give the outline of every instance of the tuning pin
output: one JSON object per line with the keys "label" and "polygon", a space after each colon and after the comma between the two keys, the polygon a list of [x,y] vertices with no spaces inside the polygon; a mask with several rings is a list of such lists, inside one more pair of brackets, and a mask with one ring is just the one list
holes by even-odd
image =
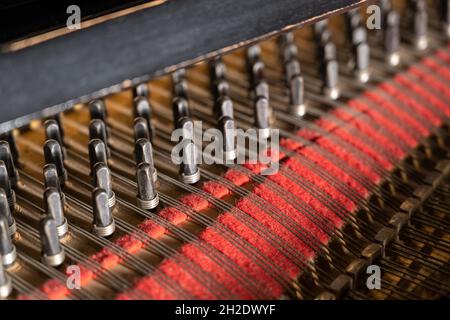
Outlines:
{"label": "tuning pin", "polygon": [[400,23],[400,18],[397,12],[391,10],[385,13],[384,21],[385,19],[384,28],[384,34],[383,36],[384,48],[386,55],[387,62],[392,66],[397,66],[400,61],[399,51],[400,37],[399,29]]}
{"label": "tuning pin", "polygon": [[6,272],[6,271],[1,263],[0,264],[0,299],[6,299],[11,294],[12,290],[12,283],[10,278]]}
{"label": "tuning pin", "polygon": [[108,147],[108,137],[105,122],[99,119],[94,119],[90,121],[89,126],[89,136],[90,140],[96,139],[100,139],[104,143],[106,150],[107,155],[109,158],[110,154],[110,151]]}
{"label": "tuning pin", "polygon": [[188,84],[186,79],[182,79],[177,82],[174,82],[173,85],[174,96],[181,97],[185,98],[186,100],[188,97]]}
{"label": "tuning pin", "polygon": [[260,58],[261,51],[260,46],[256,45],[248,48],[247,51],[247,66],[250,77],[250,82],[254,91],[257,84],[264,79],[264,70],[265,66],[263,62]]}
{"label": "tuning pin", "polygon": [[293,43],[294,41],[294,36],[293,32],[286,32],[282,34],[281,34],[279,38],[279,42],[280,46],[284,47],[289,45]]}
{"label": "tuning pin", "polygon": [[355,9],[348,11],[346,17],[347,26],[347,30],[351,36],[352,30],[359,27],[362,25],[362,19],[360,14],[359,13],[359,9]]}
{"label": "tuning pin", "polygon": [[49,187],[45,190],[43,198],[44,198],[44,209],[49,216],[54,220],[56,228],[57,236],[62,237],[66,235],[68,231],[68,224],[67,220],[64,215],[64,208],[62,199],[60,194],[56,188]]}
{"label": "tuning pin", "polygon": [[134,87],[133,88],[132,95],[133,93],[133,98],[140,97],[144,97],[148,98],[149,96],[149,89],[146,83],[142,83]]}
{"label": "tuning pin", "polygon": [[178,128],[182,129],[182,139],[181,143],[183,143],[182,156],[182,161],[180,165],[179,175],[182,182],[189,184],[194,184],[200,180],[200,171],[197,165],[197,148],[193,141],[194,133],[194,126],[192,120],[186,117],[182,117],[178,122]]}
{"label": "tuning pin", "polygon": [[17,257],[16,249],[12,242],[7,220],[4,216],[0,216],[0,252],[1,264],[6,267],[11,266],[15,261]]}
{"label": "tuning pin", "polygon": [[182,68],[175,71],[171,74],[172,80],[175,83],[179,82],[185,79],[186,75],[186,70]]}
{"label": "tuning pin", "polygon": [[57,121],[53,119],[50,119],[45,121],[44,125],[45,129],[46,140],[53,140],[57,141],[60,145],[63,152],[64,159],[66,156],[66,152],[64,146],[63,137],[61,132],[60,127]]}
{"label": "tuning pin", "polygon": [[55,221],[53,220],[51,216],[46,216],[40,221],[39,228],[40,235],[41,241],[41,256],[43,263],[44,263],[50,266],[56,267],[60,265],[64,262],[65,258],[65,253],[63,248],[60,244]]}
{"label": "tuning pin", "polygon": [[223,150],[224,158],[226,162],[230,162],[235,160],[237,156],[236,148],[235,143],[235,135],[236,137],[234,120],[228,116],[224,116],[219,119],[219,130],[221,131],[223,139]]}
{"label": "tuning pin", "polygon": [[411,29],[413,30],[414,38],[413,42],[415,46],[418,50],[425,50],[428,46],[427,30],[428,28],[428,14],[426,8],[426,1],[422,0],[410,0],[409,7],[411,14]]}
{"label": "tuning pin", "polygon": [[54,164],[50,163],[51,164],[46,164],[43,168],[44,182],[45,188],[54,188],[61,194],[62,192],[58,175],[56,167]]}
{"label": "tuning pin", "polygon": [[6,166],[10,182],[10,183],[13,187],[16,186],[19,177],[18,172],[15,167],[14,160],[8,142],[4,141],[0,141],[0,160],[2,160]]}
{"label": "tuning pin", "polygon": [[379,0],[379,5],[381,9],[382,12],[385,13],[393,9],[392,8],[391,0]]}
{"label": "tuning pin", "polygon": [[304,80],[302,76],[298,75],[291,78],[290,83],[290,105],[289,109],[291,114],[302,117],[306,114],[306,106],[304,102]]}
{"label": "tuning pin", "polygon": [[12,131],[5,133],[0,136],[0,140],[5,140],[9,145],[10,149],[13,159],[14,163],[18,164],[19,155],[18,150],[16,145],[14,136]]}
{"label": "tuning pin", "polygon": [[176,97],[173,101],[173,113],[175,126],[178,127],[178,121],[182,118],[186,117],[190,118],[190,112],[188,102],[185,98],[181,97]]}
{"label": "tuning pin", "polygon": [[293,60],[298,60],[298,48],[296,44],[294,43],[290,43],[286,45],[281,47],[282,53],[282,58],[284,62],[287,62]]}
{"label": "tuning pin", "polygon": [[233,103],[231,99],[230,98],[226,96],[222,96],[217,101],[215,113],[217,118],[221,118],[221,117],[225,116],[229,117],[233,119],[234,117]]}
{"label": "tuning pin", "polygon": [[294,59],[296,60],[292,60],[288,61],[285,65],[286,81],[288,83],[290,83],[290,80],[295,76],[299,75],[301,72],[300,64],[298,60]]}
{"label": "tuning pin", "polygon": [[322,80],[322,92],[329,97],[333,99],[336,99],[338,95],[337,82],[338,73],[336,57],[336,49],[335,44],[330,41],[324,43],[319,43],[318,48],[319,70],[320,76]]}
{"label": "tuning pin", "polygon": [[250,63],[254,63],[255,61],[260,59],[261,51],[261,49],[259,45],[254,45],[247,48],[247,59],[248,59]]}
{"label": "tuning pin", "polygon": [[255,126],[259,131],[260,137],[264,139],[269,138],[271,130],[270,127],[270,108],[268,100],[264,97],[259,97],[256,101],[254,106],[255,118]]}
{"label": "tuning pin", "polygon": [[370,48],[367,42],[367,34],[365,28],[361,26],[356,26],[358,27],[354,28],[351,34],[351,39],[353,48],[354,64],[354,72],[356,76],[360,82],[365,83],[369,80],[370,76],[369,72]]}
{"label": "tuning pin", "polygon": [[107,237],[113,234],[115,230],[115,224],[109,204],[109,195],[105,190],[100,188],[95,188],[92,194],[92,202],[94,218],[93,223],[93,233],[101,237]]}
{"label": "tuning pin", "polygon": [[91,119],[98,119],[103,121],[106,122],[107,118],[107,112],[106,108],[105,103],[103,100],[99,99],[91,101],[90,104],[90,115]]}
{"label": "tuning pin", "polygon": [[136,141],[142,138],[144,138],[150,140],[150,136],[147,122],[144,118],[140,117],[138,117],[134,119],[134,140]]}
{"label": "tuning pin", "polygon": [[224,63],[221,58],[217,58],[212,60],[211,60],[209,64],[211,74],[211,78],[217,79],[224,78],[226,73],[226,67]]}
{"label": "tuning pin", "polygon": [[0,160],[0,187],[4,192],[7,199],[7,203],[11,211],[14,211],[15,207],[15,201],[16,199],[14,190],[11,187],[10,181],[5,163],[4,162]]}
{"label": "tuning pin", "polygon": [[64,165],[64,159],[61,147],[59,143],[55,140],[47,140],[44,145],[44,152],[45,160],[46,164],[54,164],[56,167],[60,181],[63,185],[67,179],[67,171]]}
{"label": "tuning pin", "polygon": [[334,100],[338,98],[340,94],[338,86],[338,62],[335,60],[331,60],[325,62],[321,72],[322,73],[323,85],[322,89],[324,94],[330,98]]}
{"label": "tuning pin", "polygon": [[152,177],[154,182],[156,183],[157,181],[157,171],[154,167],[153,152],[151,143],[148,139],[142,138],[138,140],[137,139],[135,146],[135,152],[136,164],[145,163],[149,164],[151,166],[152,170]]}
{"label": "tuning pin", "polygon": [[440,18],[443,26],[444,32],[446,33],[447,37],[450,37],[450,0],[440,0],[439,11]]}
{"label": "tuning pin", "polygon": [[140,208],[147,210],[153,209],[158,206],[159,202],[159,197],[154,184],[152,168],[148,163],[141,163],[137,166],[136,175],[138,190],[137,203]]}
{"label": "tuning pin", "polygon": [[155,132],[154,128],[151,122],[151,118],[152,110],[149,102],[147,98],[140,96],[141,97],[136,97],[134,100],[134,114],[135,118],[142,118],[146,120],[147,124],[148,131],[150,135],[150,138],[153,139]]}
{"label": "tuning pin", "polygon": [[108,204],[110,208],[114,207],[116,200],[115,194],[112,188],[111,174],[109,169],[106,164],[100,162],[94,165],[94,185],[99,188],[105,190],[108,196]]}
{"label": "tuning pin", "polygon": [[9,234],[12,236],[16,233],[16,223],[11,213],[9,202],[9,200],[5,192],[5,190],[0,188],[0,217],[4,217],[8,223]]}
{"label": "tuning pin", "polygon": [[103,141],[99,139],[94,139],[89,141],[88,149],[89,151],[89,157],[91,169],[91,175],[94,173],[93,168],[97,163],[101,162],[107,165],[108,163],[108,159],[106,149],[106,147]]}
{"label": "tuning pin", "polygon": [[228,95],[229,87],[228,83],[225,78],[226,68],[225,64],[223,62],[220,58],[216,58],[209,63],[210,76],[211,80],[211,84],[213,95],[215,101],[224,95]]}
{"label": "tuning pin", "polygon": [[317,22],[313,25],[314,33],[317,35],[319,35],[324,32],[327,31],[328,27],[328,20],[326,19],[324,19]]}
{"label": "tuning pin", "polygon": [[269,87],[266,81],[262,80],[255,85],[254,89],[255,97],[265,97],[268,101],[269,99]]}

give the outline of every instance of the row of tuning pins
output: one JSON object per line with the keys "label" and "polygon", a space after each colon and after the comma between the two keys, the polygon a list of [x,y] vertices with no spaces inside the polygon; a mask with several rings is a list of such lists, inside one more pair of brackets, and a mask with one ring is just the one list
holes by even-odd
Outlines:
{"label": "row of tuning pins", "polygon": [[173,120],[175,129],[180,130],[179,143],[182,143],[181,155],[181,159],[179,167],[179,178],[183,183],[190,184],[195,184],[201,179],[200,169],[198,165],[198,153],[199,151],[194,138],[194,123],[191,114],[188,99],[188,95],[186,73],[185,69],[179,69],[172,74],[173,90],[173,97],[172,106]]}
{"label": "row of tuning pins", "polygon": [[1,138],[5,140],[0,140],[0,299],[7,298],[12,291],[12,284],[11,279],[6,271],[6,269],[12,266],[16,260],[17,254],[15,246],[13,242],[17,232],[17,226],[14,217],[16,196],[15,198],[15,191],[19,178],[18,172],[16,168],[16,164],[18,160],[18,154],[14,139],[11,132]]}
{"label": "row of tuning pins", "polygon": [[[405,14],[405,24],[409,30],[406,36],[406,40],[418,51],[425,51],[429,46],[429,38],[428,34],[429,20],[429,14],[427,10],[427,0],[408,0]],[[401,40],[400,31],[400,15],[393,7],[390,0],[381,0],[380,3],[382,18],[382,29],[383,47],[387,62],[392,66],[397,66],[400,62],[400,58],[399,49]],[[438,0],[437,8],[440,22],[443,26],[444,31],[447,37],[450,37],[450,0]]]}
{"label": "row of tuning pins", "polygon": [[[151,121],[151,107],[148,100],[148,89],[145,84],[137,86],[133,90],[133,113],[135,118],[133,123],[134,131],[135,146],[136,180],[138,192],[137,197],[137,205],[141,208],[147,210],[153,209],[159,205],[159,196],[156,188],[157,176],[157,172],[154,166],[152,141],[155,131]],[[91,174],[94,184],[98,188],[94,190],[93,203],[98,199],[106,201],[107,205],[103,207],[103,213],[104,220],[99,220],[103,223],[95,225],[94,230],[106,237],[105,233],[113,233],[114,222],[111,211],[115,204],[115,195],[112,189],[111,177],[111,173],[108,167],[108,160],[111,154],[111,151],[108,145],[108,139],[109,131],[106,124],[107,114],[105,104],[103,100],[95,100],[90,104],[91,117],[91,121],[89,125],[89,133],[90,137],[89,148],[89,156],[91,168]]]}

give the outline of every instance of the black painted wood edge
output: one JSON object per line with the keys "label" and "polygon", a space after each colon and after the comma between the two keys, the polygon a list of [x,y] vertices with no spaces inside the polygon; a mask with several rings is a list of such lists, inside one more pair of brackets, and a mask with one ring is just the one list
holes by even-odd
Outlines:
{"label": "black painted wood edge", "polygon": [[95,98],[107,95],[174,70],[216,55],[225,53],[237,48],[268,37],[279,32],[291,29],[317,20],[365,2],[364,0],[170,0],[165,4],[146,9],[72,33],[17,51],[0,54],[0,133],[25,125],[33,119],[46,117],[65,110],[77,103],[83,103]]}

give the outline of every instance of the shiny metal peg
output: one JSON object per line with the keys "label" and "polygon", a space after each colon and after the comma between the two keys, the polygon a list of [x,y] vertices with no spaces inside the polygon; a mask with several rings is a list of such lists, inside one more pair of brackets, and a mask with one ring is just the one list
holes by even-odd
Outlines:
{"label": "shiny metal peg", "polygon": [[154,182],[156,183],[158,178],[157,177],[157,171],[155,167],[154,168],[153,148],[151,143],[148,139],[142,138],[138,140],[137,139],[135,146],[135,157],[136,165],[140,164],[141,163],[146,163],[150,165],[152,169],[152,177]]}
{"label": "shiny metal peg", "polygon": [[16,261],[17,255],[15,246],[12,242],[11,235],[9,231],[8,222],[4,216],[0,216],[0,252],[1,264],[6,267],[10,266]]}
{"label": "shiny metal peg", "polygon": [[8,231],[10,236],[14,236],[17,230],[16,223],[14,218],[11,212],[9,203],[8,198],[4,190],[0,188],[0,218],[4,218],[7,222],[8,226]]}
{"label": "shiny metal peg", "polygon": [[39,228],[41,243],[41,256],[42,262],[47,265],[55,267],[60,266],[64,262],[65,258],[65,253],[64,249],[59,242],[59,239],[55,220],[51,216],[47,216],[40,221]]}
{"label": "shiny metal peg", "polygon": [[7,168],[5,164],[1,159],[0,162],[0,187],[4,192],[5,195],[7,199],[7,202],[11,211],[14,212],[16,199],[15,192],[12,188],[8,174]]}
{"label": "shiny metal peg", "polygon": [[55,164],[61,184],[63,185],[68,178],[67,171],[64,164],[64,158],[61,146],[56,140],[51,139],[46,141],[44,145],[44,155],[46,164]]}
{"label": "shiny metal peg", "polygon": [[56,227],[56,231],[59,237],[64,237],[68,232],[68,223],[66,217],[65,219],[63,201],[61,195],[56,188],[49,187],[45,190],[43,198],[44,200],[44,210],[46,211],[47,215],[51,217],[55,222]]}
{"label": "shiny metal peg", "polygon": [[96,188],[92,193],[92,203],[94,219],[93,220],[93,233],[100,237],[107,237],[113,234],[115,230],[115,222],[109,204],[109,195],[105,190],[100,188]]}
{"label": "shiny metal peg", "polygon": [[147,210],[153,209],[158,206],[159,202],[159,197],[158,193],[154,184],[153,177],[152,167],[147,163],[141,163],[137,166],[136,175],[137,184],[138,188],[137,203],[140,208]]}
{"label": "shiny metal peg", "polygon": [[5,164],[7,169],[10,182],[13,188],[14,187],[15,187],[18,181],[19,177],[18,171],[17,170],[15,166],[14,159],[8,142],[3,140],[1,141],[0,142],[0,160],[2,160]]}
{"label": "shiny metal peg", "polygon": [[1,263],[0,264],[0,299],[5,299],[9,297],[12,292],[13,289],[11,280],[5,269]]}
{"label": "shiny metal peg", "polygon": [[94,185],[98,188],[105,190],[108,195],[108,204],[110,208],[114,207],[116,203],[116,197],[114,192],[112,188],[112,184],[111,173],[107,165],[102,162],[100,162],[94,165]]}

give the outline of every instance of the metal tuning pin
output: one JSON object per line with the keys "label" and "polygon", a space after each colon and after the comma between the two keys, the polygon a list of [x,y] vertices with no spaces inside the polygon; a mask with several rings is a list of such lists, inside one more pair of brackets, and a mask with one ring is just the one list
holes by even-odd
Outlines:
{"label": "metal tuning pin", "polygon": [[413,32],[413,44],[417,50],[425,50],[428,46],[428,39],[427,35],[428,25],[428,20],[427,5],[425,0],[409,0],[408,10],[410,13],[411,25],[411,29]]}
{"label": "metal tuning pin", "polygon": [[10,209],[9,200],[5,191],[5,190],[0,188],[0,218],[4,217],[7,220],[9,233],[12,237],[15,234],[17,229],[15,220],[13,217]]}
{"label": "metal tuning pin", "polygon": [[334,100],[339,98],[340,93],[338,85],[338,63],[336,59],[336,48],[335,44],[331,40],[331,38],[327,29],[327,23],[325,24],[321,22],[320,27],[315,27],[316,33],[316,37],[318,40],[318,57],[320,62],[319,65],[319,72],[322,79],[322,92],[329,98]]}
{"label": "metal tuning pin", "polygon": [[391,9],[385,12],[383,21],[384,23],[383,43],[387,61],[391,66],[397,66],[400,62],[399,48],[400,42],[400,34],[399,30],[400,24],[400,18],[397,12]]}
{"label": "metal tuning pin", "polygon": [[152,110],[151,106],[147,97],[142,96],[138,96],[133,100],[134,104],[134,114],[135,118],[144,118],[147,123],[147,129],[149,133],[150,138],[153,139],[155,134],[155,130],[153,125],[151,121],[152,115]]}
{"label": "metal tuning pin", "polygon": [[61,265],[65,259],[65,252],[63,248],[59,242],[59,238],[57,233],[57,229],[55,220],[50,216],[46,216],[40,221],[39,228],[40,235],[41,241],[41,256],[42,262],[50,266],[56,267]]}
{"label": "metal tuning pin", "polygon": [[9,297],[13,289],[12,287],[12,283],[10,278],[2,264],[0,262],[0,299],[5,299]]}
{"label": "metal tuning pin", "polygon": [[59,123],[54,119],[48,119],[50,120],[46,120],[44,124],[46,140],[56,140],[60,145],[63,152],[64,159],[66,156],[66,151],[64,147],[63,135],[60,129],[61,129]]}
{"label": "metal tuning pin", "polygon": [[9,145],[10,149],[13,159],[14,163],[18,164],[19,155],[18,150],[16,145],[14,136],[13,131],[12,131],[5,133],[0,136],[0,140],[2,140],[6,141]]}
{"label": "metal tuning pin", "polygon": [[10,177],[9,179],[7,168],[4,162],[0,160],[0,188],[4,190],[3,191],[7,199],[7,203],[12,213],[15,209],[15,204],[16,200],[15,193],[11,186],[10,181]]}
{"label": "metal tuning pin", "polygon": [[138,85],[134,87],[133,86],[132,95],[133,93],[133,98],[139,97],[139,96],[148,98],[149,96],[149,89],[146,83],[142,83]]}
{"label": "metal tuning pin", "polygon": [[142,163],[138,164],[136,171],[136,176],[138,189],[137,202],[138,206],[143,209],[148,210],[153,209],[158,206],[159,202],[159,196],[154,184],[153,178],[152,167],[147,163]]}
{"label": "metal tuning pin", "polygon": [[136,165],[140,164],[141,163],[146,163],[150,165],[152,173],[152,178],[155,183],[157,182],[157,171],[155,167],[154,168],[153,150],[151,142],[147,139],[145,138],[141,138],[136,141],[135,146],[135,155]]}
{"label": "metal tuning pin", "polygon": [[224,63],[221,58],[217,58],[212,60],[209,64],[210,75],[211,81],[211,87],[214,99],[216,101],[223,96],[227,96],[229,92],[229,87],[228,83],[225,78],[226,71],[226,67]]}
{"label": "metal tuning pin", "polygon": [[95,165],[100,162],[105,164],[108,165],[108,158],[106,150],[106,147],[103,141],[99,139],[94,139],[89,141],[88,149],[89,151],[89,157],[91,169],[91,177],[94,173],[93,169]]}
{"label": "metal tuning pin", "polygon": [[94,165],[94,185],[98,188],[105,190],[108,196],[108,204],[110,208],[114,207],[116,201],[116,197],[112,187],[111,173],[107,165],[101,162]]}
{"label": "metal tuning pin", "polygon": [[193,139],[194,135],[194,126],[192,120],[186,117],[183,117],[177,121],[178,128],[182,129],[182,137],[179,139],[183,147],[181,153],[181,161],[179,173],[180,180],[185,183],[190,184],[194,184],[200,180],[200,171],[197,164],[197,148],[195,144]]}
{"label": "metal tuning pin", "polygon": [[54,188],[61,194],[62,192],[60,183],[56,167],[54,164],[50,163],[51,164],[46,164],[43,168],[44,182],[45,188]]}
{"label": "metal tuning pin", "polygon": [[299,116],[304,116],[306,113],[306,106],[304,102],[304,80],[301,74],[301,69],[298,57],[298,49],[294,41],[294,36],[292,32],[281,35],[280,39],[281,53],[282,62],[283,61],[286,79],[286,83],[289,89],[289,95],[290,101],[289,112],[294,115]]}
{"label": "metal tuning pin", "polygon": [[186,77],[186,72],[184,69],[180,69],[172,73],[173,88],[174,94],[175,96],[182,97],[186,99],[188,98],[188,94],[187,93],[188,89]]}
{"label": "metal tuning pin", "polygon": [[450,36],[450,0],[441,0],[439,1],[440,5],[438,6],[439,10],[440,19],[445,33],[449,38]]}
{"label": "metal tuning pin", "polygon": [[348,25],[353,55],[353,71],[356,77],[360,82],[365,83],[369,81],[370,77],[369,69],[370,55],[370,48],[367,42],[367,35],[366,28],[362,24],[360,15],[357,10],[352,10],[347,16],[347,25]]}
{"label": "metal tuning pin", "polygon": [[105,190],[100,188],[96,188],[92,193],[92,204],[94,217],[93,222],[93,233],[100,237],[107,237],[113,234],[115,230],[115,224],[114,220],[109,203],[109,195]]}
{"label": "metal tuning pin", "polygon": [[6,166],[9,178],[10,183],[14,188],[18,182],[19,176],[17,169],[15,168],[14,159],[9,146],[8,142],[4,141],[0,141],[0,160],[2,160]]}
{"label": "metal tuning pin", "polygon": [[147,122],[144,118],[140,117],[138,117],[134,119],[134,126],[133,124],[134,130],[134,140],[136,141],[142,138],[144,138],[150,140],[150,136]]}
{"label": "metal tuning pin", "polygon": [[231,117],[224,115],[219,120],[219,130],[221,131],[223,139],[223,158],[226,163],[231,162],[235,160],[237,156],[235,141],[236,134],[234,121]]}
{"label": "metal tuning pin", "polygon": [[255,99],[260,96],[262,96],[269,100],[269,88],[267,83],[264,79],[264,69],[265,67],[263,62],[260,58],[261,50],[259,46],[255,45],[247,49],[247,66],[250,77],[250,82],[253,93]]}
{"label": "metal tuning pin", "polygon": [[178,127],[178,120],[185,117],[190,118],[190,112],[188,102],[185,98],[181,97],[176,97],[173,101],[173,114],[175,126]]}
{"label": "metal tuning pin", "polygon": [[11,236],[9,231],[7,219],[3,216],[0,216],[0,252],[1,264],[6,267],[11,266],[15,261],[17,257],[16,249],[12,242]]}
{"label": "metal tuning pin", "polygon": [[270,109],[268,100],[262,96],[257,98],[254,105],[255,122],[255,126],[259,131],[259,137],[265,139],[269,138],[271,132],[270,125]]}
{"label": "metal tuning pin", "polygon": [[90,105],[90,115],[91,119],[99,119],[105,122],[106,122],[107,118],[107,112],[105,104],[103,100],[99,99],[90,102],[89,107]]}
{"label": "metal tuning pin", "polygon": [[105,122],[99,119],[94,119],[90,121],[89,126],[89,136],[90,140],[97,139],[99,139],[104,143],[108,157],[110,156],[110,151],[108,147],[108,136]]}
{"label": "metal tuning pin", "polygon": [[224,116],[226,116],[233,119],[234,117],[234,109],[232,100],[227,96],[223,96],[218,99],[218,100],[216,104],[215,114],[218,119],[219,119]]}
{"label": "metal tuning pin", "polygon": [[57,236],[62,237],[66,235],[68,231],[68,223],[65,217],[64,212],[64,207],[61,195],[56,188],[49,187],[45,190],[44,195],[44,209],[48,215],[54,220],[56,228]]}
{"label": "metal tuning pin", "polygon": [[65,169],[63,152],[59,143],[55,140],[51,139],[46,141],[44,145],[44,155],[46,164],[54,164],[57,170],[59,179],[63,186],[67,178],[67,170]]}

